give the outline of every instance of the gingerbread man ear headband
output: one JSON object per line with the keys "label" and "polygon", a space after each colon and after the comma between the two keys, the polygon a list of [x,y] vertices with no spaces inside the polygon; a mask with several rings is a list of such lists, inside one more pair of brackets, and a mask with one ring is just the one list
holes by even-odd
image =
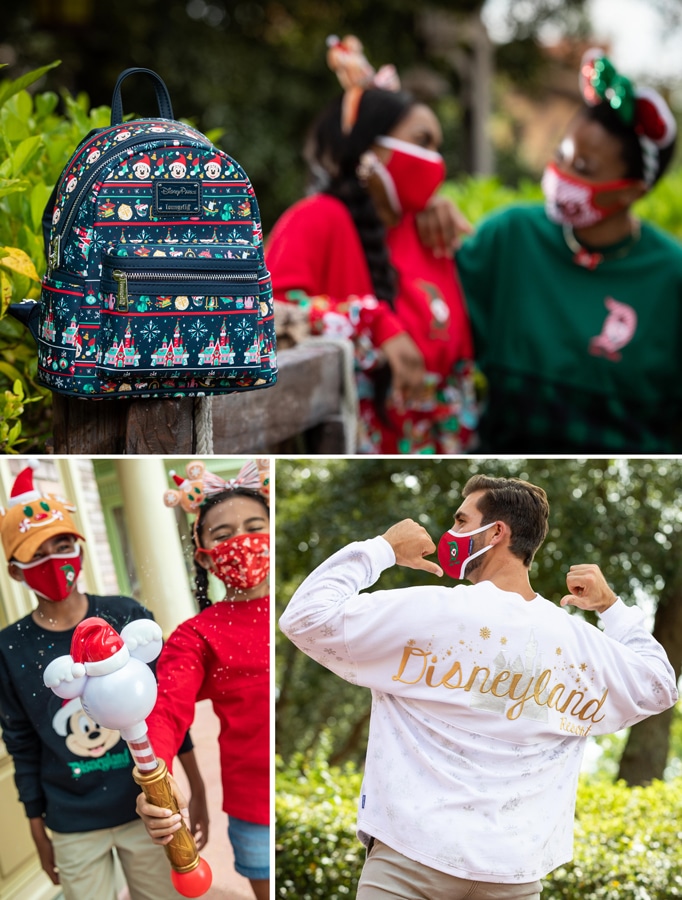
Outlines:
{"label": "gingerbread man ear headband", "polygon": [[362,44],[356,36],[349,35],[340,40],[335,34],[327,38],[327,62],[331,70],[335,72],[345,93],[342,102],[342,130],[344,134],[350,134],[357,120],[360,101],[365,90],[371,87],[394,91],[400,90],[400,81],[394,65],[384,65],[376,72],[365,56]]}
{"label": "gingerbread man ear headband", "polygon": [[676,136],[677,128],[672,112],[661,95],[652,88],[636,88],[628,78],[619,74],[600,48],[592,48],[583,55],[580,70],[580,89],[584,100],[590,107],[606,102],[627,126],[632,127],[639,139],[642,150],[644,179],[649,187],[654,183],[658,169],[658,155],[660,150],[671,145]]}
{"label": "gingerbread man ear headband", "polygon": [[170,473],[178,488],[166,490],[163,497],[164,504],[171,508],[179,505],[184,511],[196,513],[205,500],[220,493],[241,488],[259,493],[269,502],[269,469],[267,460],[258,459],[246,462],[235,479],[226,480],[207,470],[204,463],[200,461],[193,461],[187,465],[185,478],[172,471]]}

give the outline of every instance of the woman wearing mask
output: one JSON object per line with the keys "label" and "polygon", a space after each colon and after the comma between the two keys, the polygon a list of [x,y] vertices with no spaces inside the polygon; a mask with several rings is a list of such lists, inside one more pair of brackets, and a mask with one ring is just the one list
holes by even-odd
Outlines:
{"label": "woman wearing mask", "polygon": [[456,257],[472,320],[477,360],[488,381],[487,407],[481,423],[481,453],[667,453],[681,450],[682,392],[682,249],[673,239],[632,215],[631,205],[653,187],[670,163],[676,139],[675,121],[663,98],[651,89],[635,89],[598,50],[590,50],[582,59],[580,79],[584,104],[570,124],[542,180],[547,205],[508,208],[478,225],[475,237],[465,242]]}
{"label": "woman wearing mask", "polygon": [[469,324],[452,259],[435,253],[419,241],[416,218],[427,209],[438,232],[445,230],[439,218],[452,212],[430,201],[445,178],[445,165],[438,151],[442,138],[439,122],[431,110],[400,90],[392,66],[373,73],[356,38],[331,39],[328,59],[346,92],[317,119],[306,153],[316,192],[295,204],[278,220],[267,243],[266,254],[277,302],[297,305],[311,333],[353,340],[359,401],[358,451],[365,453],[458,453],[472,446],[476,420],[472,383],[472,351]]}
{"label": "woman wearing mask", "polygon": [[[193,719],[195,702],[209,698],[220,721],[219,745],[223,791],[223,808],[228,816],[228,833],[234,852],[236,870],[250,881],[257,900],[269,898],[269,636],[269,484],[266,465],[249,462],[235,479],[227,482],[208,472],[190,486],[189,508],[197,512],[194,528],[197,599],[202,612],[179,626],[165,644],[157,663],[158,701],[147,722],[152,745],[160,759],[173,760],[178,742]],[[180,826],[180,816],[150,804],[140,794],[136,807],[154,841],[165,845]],[[226,593],[223,601],[211,606],[207,591],[209,571],[224,583]],[[178,797],[180,809],[186,805],[182,796]]]}

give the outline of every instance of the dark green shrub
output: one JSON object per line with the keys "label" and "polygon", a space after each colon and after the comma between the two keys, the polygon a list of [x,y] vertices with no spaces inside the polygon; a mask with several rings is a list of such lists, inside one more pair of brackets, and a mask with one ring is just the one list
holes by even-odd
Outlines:
{"label": "dark green shrub", "polygon": [[287,768],[278,759],[276,781],[276,896],[300,900],[323,898],[327,900],[348,900],[355,897],[357,882],[364,858],[364,849],[355,835],[355,821],[362,776],[352,765],[342,769],[329,767],[324,758],[324,747],[319,754],[313,761],[306,761],[299,754]]}

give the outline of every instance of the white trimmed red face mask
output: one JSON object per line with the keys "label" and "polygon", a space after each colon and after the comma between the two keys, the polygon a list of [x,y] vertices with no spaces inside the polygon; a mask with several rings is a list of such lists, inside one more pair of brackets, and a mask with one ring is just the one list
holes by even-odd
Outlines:
{"label": "white trimmed red face mask", "polygon": [[60,602],[66,599],[76,585],[77,579],[80,573],[82,564],[80,545],[76,544],[76,549],[67,553],[49,555],[33,562],[26,563],[12,562],[22,571],[24,582],[29,588],[42,597],[54,602]]}
{"label": "white trimmed red face mask", "polygon": [[262,583],[268,577],[270,564],[270,546],[268,533],[254,532],[235,536],[221,542],[210,550],[198,548],[195,555],[203,554],[212,560],[211,572],[230,589],[246,591]]}
{"label": "white trimmed red face mask", "polygon": [[424,209],[432,196],[445,181],[446,167],[442,156],[438,153],[415,144],[386,136],[381,136],[375,139],[376,144],[391,151],[391,155],[385,163],[380,162],[377,157],[374,161],[374,170],[382,180],[392,207],[397,214],[418,212]]}
{"label": "white trimmed red face mask", "polygon": [[494,526],[497,522],[492,522],[469,532],[457,532],[453,530],[449,530],[442,535],[439,541],[437,552],[439,562],[445,573],[456,580],[464,579],[467,566],[470,562],[492,548],[492,544],[486,545],[477,551],[473,553],[474,536]]}
{"label": "white trimmed red face mask", "polygon": [[555,222],[581,228],[592,226],[625,208],[628,204],[619,202],[604,206],[597,203],[598,195],[619,190],[640,184],[636,179],[620,179],[606,182],[594,183],[564,173],[552,162],[545,169],[541,184],[545,199],[545,207],[548,218]]}

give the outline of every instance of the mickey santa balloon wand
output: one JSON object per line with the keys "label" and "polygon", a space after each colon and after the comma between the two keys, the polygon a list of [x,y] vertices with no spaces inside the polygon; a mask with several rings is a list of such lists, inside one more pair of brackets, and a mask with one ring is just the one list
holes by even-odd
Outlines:
{"label": "mickey santa balloon wand", "polygon": [[[163,760],[156,757],[148,737],[146,719],[154,707],[157,697],[156,679],[148,665],[162,650],[162,633],[158,623],[145,619],[131,622],[124,627],[119,635],[105,620],[98,617],[91,617],[82,621],[75,629],[71,644],[71,654],[54,659],[45,670],[44,683],[60,697],[68,700],[80,696],[83,709],[93,720],[108,728],[119,730],[134,759],[133,777],[153,804],[179,811],[169,782],[167,767]],[[207,862],[199,856],[192,836],[184,823],[165,848],[172,867],[172,881],[177,891],[185,897],[199,897],[209,889],[213,876]]]}

